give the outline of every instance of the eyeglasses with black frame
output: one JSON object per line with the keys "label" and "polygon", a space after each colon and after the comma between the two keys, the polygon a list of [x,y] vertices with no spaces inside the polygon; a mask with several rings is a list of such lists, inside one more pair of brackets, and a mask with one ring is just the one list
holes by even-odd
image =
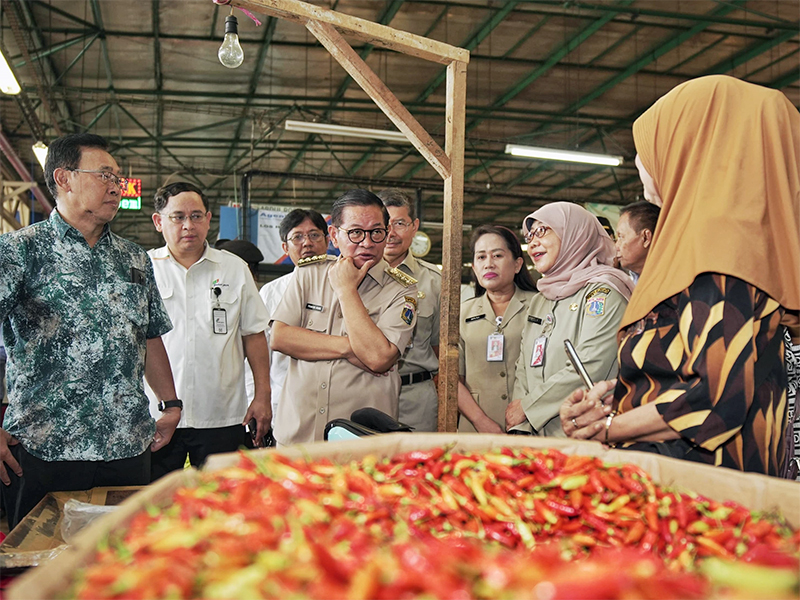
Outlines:
{"label": "eyeglasses with black frame", "polygon": [[541,239],[552,229],[549,227],[544,225],[540,225],[532,230],[525,234],[524,239],[526,243],[530,243],[533,238]]}
{"label": "eyeglasses with black frame", "polygon": [[321,241],[325,238],[325,234],[319,231],[313,231],[307,234],[298,233],[291,236],[286,240],[294,245],[299,246],[307,239],[312,243],[317,243]]}
{"label": "eyeglasses with black frame", "polygon": [[83,173],[98,174],[103,184],[108,185],[112,182],[116,187],[121,188],[125,185],[126,178],[109,171],[103,170],[90,170],[74,168],[68,168],[64,169],[72,172]]}
{"label": "eyeglasses with black frame", "polygon": [[357,228],[348,230],[341,227],[336,228],[345,232],[348,238],[351,243],[358,244],[364,241],[368,233],[371,241],[374,243],[379,243],[384,241],[388,234],[388,228],[377,228],[368,230]]}
{"label": "eyeglasses with black frame", "polygon": [[182,213],[173,213],[165,216],[173,223],[178,224],[183,224],[188,218],[193,224],[197,224],[203,221],[206,217],[206,213],[197,212],[193,212],[192,214],[186,215]]}

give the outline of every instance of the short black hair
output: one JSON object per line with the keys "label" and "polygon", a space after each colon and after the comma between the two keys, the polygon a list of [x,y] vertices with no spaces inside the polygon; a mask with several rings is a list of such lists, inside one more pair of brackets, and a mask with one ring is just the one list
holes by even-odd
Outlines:
{"label": "short black hair", "polygon": [[289,232],[306,220],[311,220],[314,225],[327,237],[328,233],[328,227],[324,218],[319,212],[309,209],[298,209],[293,210],[286,215],[281,222],[279,228],[279,235],[282,242],[287,242]]}
{"label": "short black hair", "polygon": [[638,201],[621,208],[620,215],[628,215],[631,226],[637,234],[646,228],[654,234],[660,213],[660,208],[648,201]]}
{"label": "short black hair", "polygon": [[[494,225],[481,225],[474,230],[470,244],[470,252],[474,258],[475,248],[478,240],[483,236],[489,234],[495,234],[503,238],[505,244],[515,260],[523,257],[523,252],[517,235],[512,231],[504,226]],[[517,287],[525,291],[537,291],[536,285],[523,261],[523,265],[519,272],[515,274],[514,283]],[[475,283],[475,297],[483,295],[486,290],[479,282],[473,270],[473,279]]]}
{"label": "short black hair", "polygon": [[175,182],[162,187],[155,192],[154,199],[154,207],[156,212],[161,212],[167,205],[170,198],[181,193],[188,192],[194,192],[200,196],[206,211],[209,211],[209,202],[206,196],[202,190],[193,184],[188,182]]}
{"label": "short black hair", "polygon": [[388,228],[389,219],[389,215],[387,210],[380,198],[368,190],[362,189],[354,189],[346,192],[333,203],[331,215],[332,219],[332,224],[338,228],[342,223],[343,212],[345,208],[353,206],[359,206],[363,207],[374,206],[380,208],[384,219],[384,225]]}
{"label": "short black hair", "polygon": [[416,214],[415,205],[406,193],[397,188],[388,188],[378,192],[377,196],[381,199],[386,207],[405,207],[412,221],[416,220]]}
{"label": "short black hair", "polygon": [[54,178],[54,171],[59,168],[68,169],[75,169],[79,166],[84,148],[97,148],[108,152],[109,145],[107,140],[99,135],[88,133],[79,133],[66,135],[55,140],[49,145],[47,155],[44,172],[46,185],[53,198],[57,198],[58,188]]}

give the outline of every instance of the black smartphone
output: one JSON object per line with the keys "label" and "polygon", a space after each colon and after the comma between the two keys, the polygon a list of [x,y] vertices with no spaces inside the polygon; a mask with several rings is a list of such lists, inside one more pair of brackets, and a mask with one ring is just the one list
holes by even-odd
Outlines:
{"label": "black smartphone", "polygon": [[277,446],[271,429],[262,437],[260,446],[257,443],[257,422],[255,418],[251,418],[247,425],[245,425],[245,430],[249,433],[254,446],[257,447],[272,447]]}
{"label": "black smartphone", "polygon": [[578,355],[573,345],[568,338],[564,342],[565,349],[570,361],[573,365],[578,373],[581,377],[587,389],[591,389],[594,385],[591,378],[588,373]]}

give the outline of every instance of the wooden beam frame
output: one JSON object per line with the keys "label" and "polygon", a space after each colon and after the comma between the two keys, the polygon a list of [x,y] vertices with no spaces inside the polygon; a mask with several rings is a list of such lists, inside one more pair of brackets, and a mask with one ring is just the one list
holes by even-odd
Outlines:
{"label": "wooden beam frame", "polygon": [[[444,193],[443,279],[440,309],[441,313],[439,397],[439,412],[438,429],[443,432],[456,432],[458,411],[457,405],[460,287],[463,211],[466,74],[470,51],[365,20],[318,7],[299,0],[231,0],[232,6],[300,23],[310,31],[408,139],[443,179]],[[342,33],[362,41],[447,66],[445,129],[445,147],[444,152],[422,126],[343,38]]]}

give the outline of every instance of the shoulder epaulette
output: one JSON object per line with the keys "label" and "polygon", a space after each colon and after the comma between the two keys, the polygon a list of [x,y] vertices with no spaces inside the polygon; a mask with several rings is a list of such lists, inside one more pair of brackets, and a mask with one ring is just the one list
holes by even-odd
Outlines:
{"label": "shoulder epaulette", "polygon": [[319,255],[302,259],[298,261],[297,266],[300,267],[306,266],[311,264],[315,264],[320,262],[327,261],[329,255],[323,254],[324,255]]}
{"label": "shoulder epaulette", "polygon": [[436,265],[426,261],[417,258],[417,262],[421,265],[427,268],[437,274],[441,276],[441,271]]}
{"label": "shoulder epaulette", "polygon": [[405,287],[417,284],[418,282],[416,279],[407,274],[396,267],[387,267],[385,270],[386,273],[396,281]]}

